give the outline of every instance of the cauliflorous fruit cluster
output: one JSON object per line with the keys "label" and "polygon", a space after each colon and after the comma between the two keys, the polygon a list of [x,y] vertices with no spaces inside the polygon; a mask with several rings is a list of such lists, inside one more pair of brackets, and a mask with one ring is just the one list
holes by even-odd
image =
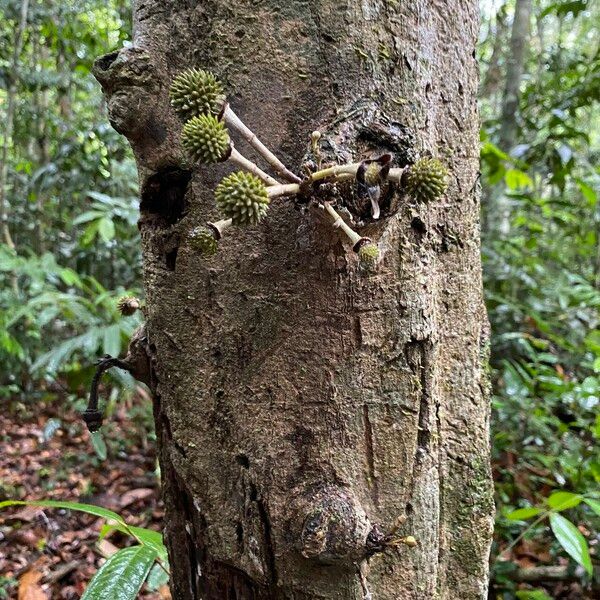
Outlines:
{"label": "cauliflorous fruit cluster", "polygon": [[[184,123],[181,135],[182,146],[193,161],[208,164],[230,161],[244,169],[224,178],[215,189],[216,206],[225,218],[208,226],[194,229],[189,234],[190,246],[205,256],[215,255],[222,232],[231,226],[257,225],[265,216],[272,198],[298,195],[302,184],[304,194],[311,185],[324,180],[333,182],[354,179],[367,185],[372,205],[372,220],[380,219],[379,190],[386,182],[396,184],[418,202],[432,202],[441,197],[446,189],[447,170],[438,159],[422,158],[406,169],[390,168],[391,156],[387,155],[359,163],[333,166],[310,174],[303,180],[287,168],[238,117],[227,103],[222,85],[211,72],[195,68],[180,72],[173,81],[170,92],[172,106]],[[342,230],[352,243],[362,266],[371,271],[380,257],[377,244],[355,232],[340,216],[329,202],[317,202],[333,219],[333,226]],[[245,139],[285,182],[281,182],[261,169],[258,165],[246,158],[235,149],[230,137],[230,130],[234,130]],[[119,308],[126,314],[130,307],[125,302]]]}

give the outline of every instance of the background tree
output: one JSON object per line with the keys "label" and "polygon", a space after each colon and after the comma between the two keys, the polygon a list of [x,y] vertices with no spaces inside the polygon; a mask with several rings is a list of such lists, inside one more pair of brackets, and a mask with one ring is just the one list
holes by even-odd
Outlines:
{"label": "background tree", "polygon": [[[208,2],[193,7],[167,0],[135,5],[133,46],[98,59],[94,72],[106,91],[111,124],[130,139],[140,170],[141,212],[147,329],[154,379],[152,387],[166,506],[166,538],[171,555],[174,594],[178,598],[398,598],[484,598],[492,508],[488,458],[488,408],[485,377],[487,330],[481,294],[478,235],[478,180],[475,40],[478,26],[477,2],[422,6],[417,2],[340,6],[333,2],[268,4]],[[420,206],[404,198],[377,223],[355,207],[349,209],[379,245],[382,256],[374,274],[364,276],[325,216],[296,210],[292,201],[276,201],[263,225],[229,235],[213,258],[203,258],[191,248],[190,231],[216,216],[212,191],[228,166],[206,170],[190,164],[179,144],[180,125],[168,103],[168,88],[176,72],[191,65],[212,68],[226,83],[235,111],[300,173],[312,130],[319,129],[324,159],[342,163],[390,150],[401,167],[428,153],[443,157],[451,172],[450,191],[443,201]],[[398,534],[416,537],[417,547],[378,552],[367,564],[364,559],[374,539],[398,528]]]}
{"label": "background tree", "polygon": [[[598,531],[600,523],[593,507],[600,478],[597,406],[600,383],[597,258],[599,225],[598,194],[600,180],[597,163],[600,84],[598,38],[590,33],[600,23],[599,2],[588,1],[566,2],[538,1],[532,4],[529,50],[525,55],[518,103],[512,117],[512,142],[506,143],[506,121],[502,112],[503,85],[483,87],[481,102],[483,122],[482,179],[489,202],[483,204],[483,221],[488,224],[483,236],[485,287],[492,329],[493,405],[493,462],[495,466],[497,516],[493,594],[505,598],[537,593],[540,598],[593,594],[586,582],[550,584],[543,568],[556,564],[566,544],[549,525],[548,512],[557,511],[557,501],[569,498],[569,503],[558,510],[585,531]],[[506,20],[516,26],[516,2],[482,2],[485,23],[480,44],[483,79],[491,72],[502,83],[511,77],[511,47],[505,43],[499,52],[497,39],[505,30]],[[495,198],[508,208],[508,235],[498,236]],[[596,559],[587,560],[586,540],[582,536],[569,555],[589,568]],[[519,568],[532,568],[528,585],[518,584]],[[535,559],[526,558],[533,547]],[[567,569],[559,578],[568,579]]]}

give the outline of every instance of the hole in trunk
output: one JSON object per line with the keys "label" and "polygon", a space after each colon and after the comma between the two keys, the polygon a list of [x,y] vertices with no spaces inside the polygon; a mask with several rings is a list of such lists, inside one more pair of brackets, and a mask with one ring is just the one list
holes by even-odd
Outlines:
{"label": "hole in trunk", "polygon": [[165,258],[166,264],[167,269],[171,271],[175,271],[177,255],[178,253],[178,248],[175,248],[165,254]]}
{"label": "hole in trunk", "polygon": [[94,67],[102,71],[107,71],[110,67],[116,60],[119,54],[119,51],[115,51],[104,55],[98,58],[94,63]]}
{"label": "hole in trunk", "polygon": [[161,170],[149,177],[142,188],[140,210],[145,217],[155,217],[159,226],[169,226],[178,222],[184,214],[186,209],[185,195],[191,178],[191,171],[170,167]]}

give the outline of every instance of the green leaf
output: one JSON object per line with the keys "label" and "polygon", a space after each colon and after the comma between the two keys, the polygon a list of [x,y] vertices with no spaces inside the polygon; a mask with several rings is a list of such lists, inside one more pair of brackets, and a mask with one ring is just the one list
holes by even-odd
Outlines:
{"label": "green leaf", "polygon": [[547,502],[549,507],[555,510],[560,511],[577,506],[582,502],[583,498],[579,495],[564,491],[558,491],[553,493],[548,497]]}
{"label": "green leaf", "polygon": [[104,213],[99,211],[86,211],[79,215],[72,221],[73,225],[77,225],[88,222],[98,220],[104,217]]}
{"label": "green leaf", "polygon": [[558,513],[550,513],[550,526],[556,538],[565,551],[579,564],[583,567],[591,577],[593,570],[587,542],[581,533],[573,523]]}
{"label": "green leaf", "polygon": [[98,232],[102,240],[106,243],[112,240],[115,236],[115,226],[112,220],[108,217],[104,217],[98,221]]}
{"label": "green leaf", "polygon": [[552,600],[552,598],[546,594],[543,590],[523,590],[519,591],[516,591],[515,596],[518,600]]}
{"label": "green leaf", "polygon": [[79,276],[76,272],[69,268],[63,268],[60,272],[60,276],[63,281],[66,285],[71,286],[75,285],[76,287],[81,288],[83,284]]}
{"label": "green leaf", "polygon": [[114,520],[125,527],[125,522],[121,516],[114,512],[98,506],[73,502],[55,501],[48,500],[46,501],[23,501],[9,500],[0,502],[0,509],[12,506],[36,506],[46,508],[53,508],[73,510],[89,514],[106,519]]}
{"label": "green leaf", "polygon": [[169,578],[168,569],[166,570],[159,564],[155,564],[152,568],[148,576],[147,581],[147,586],[150,591],[156,591],[162,586],[168,584]]}
{"label": "green leaf", "polygon": [[588,202],[590,206],[595,206],[597,201],[597,195],[594,189],[583,181],[577,178],[577,184],[581,192],[584,197]]}
{"label": "green leaf", "polygon": [[539,508],[533,507],[524,508],[518,509],[507,514],[506,517],[511,520],[525,520],[538,515],[543,511]]}
{"label": "green leaf", "polygon": [[100,460],[104,461],[107,457],[107,449],[105,441],[101,431],[97,431],[92,433],[90,437],[92,446],[96,454]]}
{"label": "green leaf", "polygon": [[508,187],[513,190],[533,186],[533,182],[531,178],[524,172],[516,169],[508,169],[505,174],[505,181]]}
{"label": "green leaf", "polygon": [[112,356],[118,356],[121,349],[121,328],[118,323],[106,327],[103,332],[103,353]]}
{"label": "green leaf", "polygon": [[599,517],[600,515],[600,502],[596,500],[589,498],[584,498],[583,500]]}
{"label": "green leaf", "polygon": [[113,524],[104,526],[101,530],[100,535],[101,539],[113,531],[117,530],[128,535],[133,535],[141,545],[146,545],[154,550],[158,558],[164,565],[168,565],[168,553],[163,541],[163,537],[161,533],[150,529],[133,526],[124,526],[124,524]]}
{"label": "green leaf", "polygon": [[92,579],[80,600],[135,600],[139,591],[147,576],[156,558],[156,553],[150,548],[146,546],[133,546],[120,550],[109,558]]}

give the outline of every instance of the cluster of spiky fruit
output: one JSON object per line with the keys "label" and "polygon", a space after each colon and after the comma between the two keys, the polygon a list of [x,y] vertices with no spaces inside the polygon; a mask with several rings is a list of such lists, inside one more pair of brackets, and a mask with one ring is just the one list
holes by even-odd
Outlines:
{"label": "cluster of spiky fruit", "polygon": [[234,225],[254,225],[260,222],[267,212],[269,201],[267,189],[263,182],[252,174],[240,171],[232,174],[222,180],[215,190],[215,198],[217,207],[227,218],[231,218]]}
{"label": "cluster of spiky fruit", "polygon": [[[194,161],[210,164],[227,160],[235,163],[250,172],[238,171],[224,178],[215,189],[216,206],[226,219],[194,230],[190,233],[190,245],[205,256],[215,255],[222,231],[231,225],[242,226],[258,224],[266,214],[271,199],[281,195],[299,193],[301,181],[297,175],[289,171],[256,137],[241,121],[226,102],[223,87],[212,73],[196,68],[184,71],[175,77],[170,90],[171,104],[184,123],[181,138],[182,146]],[[390,169],[391,155],[384,155],[378,159],[364,161],[358,165],[340,166],[340,174],[356,174],[356,179],[367,185],[373,208],[373,220],[379,219],[379,187],[387,180],[402,185],[405,192],[419,202],[431,202],[441,197],[447,188],[447,170],[438,159],[422,158],[406,169]],[[240,133],[285,178],[294,184],[283,185],[243,156],[233,147],[227,126]],[[343,229],[352,242],[362,267],[369,270],[378,262],[379,247],[369,239],[362,237],[345,224]],[[330,177],[336,180],[336,168],[328,168],[308,176],[314,181]],[[325,203],[336,227],[342,219],[329,204]],[[366,170],[359,171],[367,163]],[[387,156],[385,164],[380,161]],[[365,181],[359,179],[360,172]]]}
{"label": "cluster of spiky fruit", "polygon": [[179,73],[173,80],[170,90],[171,103],[179,116],[184,120],[204,114],[210,114],[217,115],[221,111],[225,98],[223,87],[213,74],[201,69],[192,68]]}
{"label": "cluster of spiky fruit", "polygon": [[203,115],[193,117],[185,123],[182,130],[181,141],[183,146],[190,156],[196,161],[207,164],[217,163],[225,159],[230,149],[230,138],[226,127],[220,120],[210,114],[201,114]]}
{"label": "cluster of spiky fruit", "polygon": [[421,158],[409,167],[406,180],[406,192],[420,202],[430,202],[436,200],[442,196],[446,190],[447,186],[447,170],[439,160],[434,158]]}
{"label": "cluster of spiky fruit", "polygon": [[[221,83],[210,73],[200,69],[190,69],[179,74],[173,81],[170,92],[171,102],[176,112],[185,122],[182,129],[181,141],[184,148],[194,161],[209,164],[225,161],[233,150],[228,130],[223,121],[218,117],[223,107],[225,100]],[[217,206],[227,218],[231,218],[234,225],[242,226],[258,224],[267,212],[269,200],[265,184],[256,176],[241,171],[228,176],[220,183],[215,191],[215,197]],[[206,256],[216,253],[217,241],[208,229],[193,232],[192,244]]]}

